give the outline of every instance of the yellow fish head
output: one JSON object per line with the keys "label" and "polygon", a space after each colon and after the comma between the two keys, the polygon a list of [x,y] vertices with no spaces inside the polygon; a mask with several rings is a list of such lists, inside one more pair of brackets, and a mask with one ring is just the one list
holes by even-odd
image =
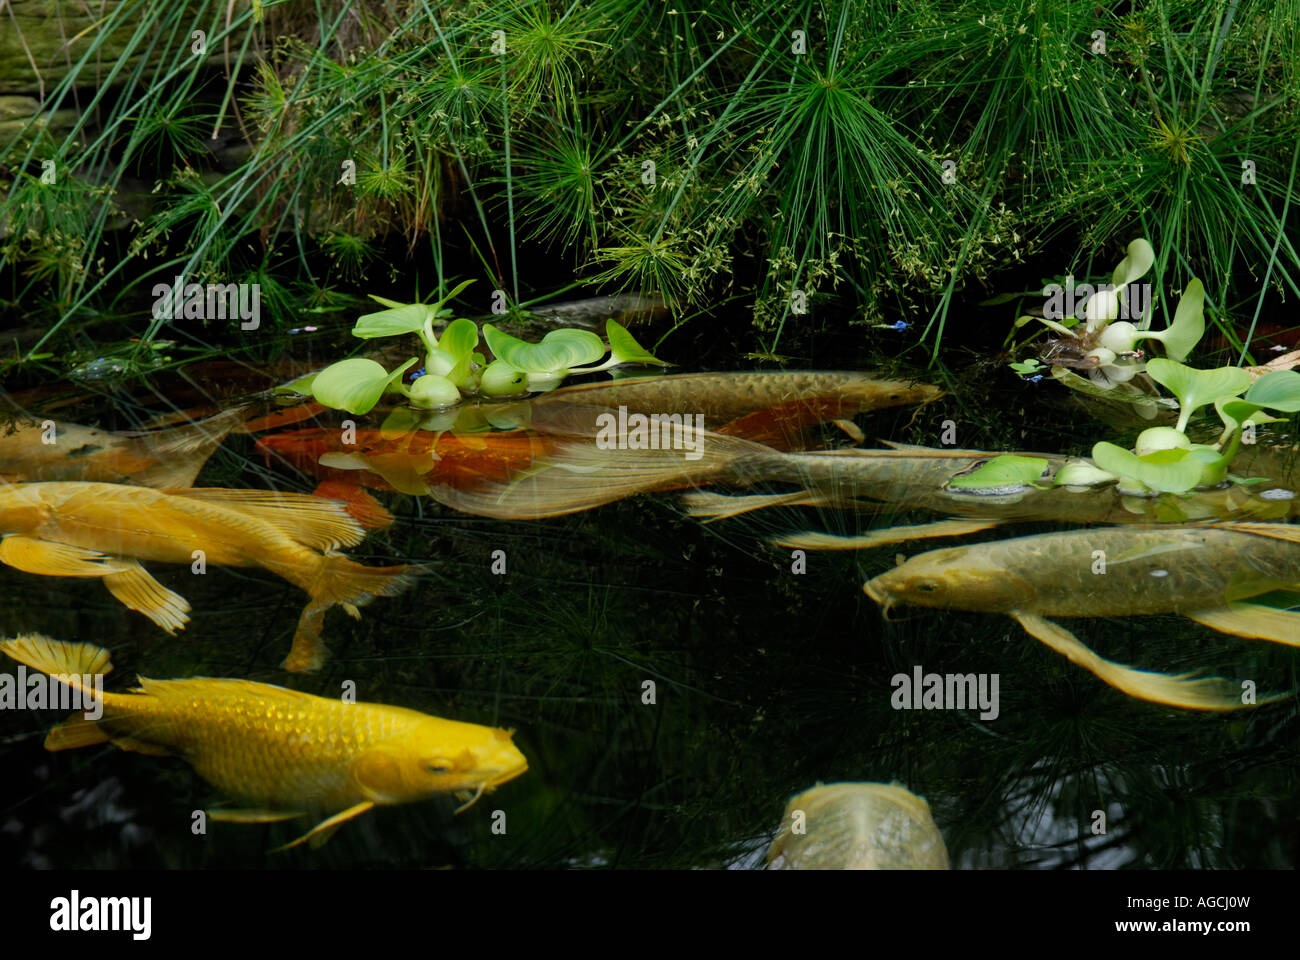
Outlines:
{"label": "yellow fish head", "polygon": [[966,548],[953,548],[922,553],[864,584],[864,592],[888,612],[892,606],[905,604],[983,612],[1007,612],[1030,603],[1034,594],[1033,587],[1006,569],[981,564],[977,555]]}
{"label": "yellow fish head", "polygon": [[477,795],[521,775],[528,769],[527,760],[512,741],[513,731],[427,717],[406,734],[368,751],[352,764],[352,775],[367,797],[379,804],[403,803],[426,798],[436,794],[472,791]]}

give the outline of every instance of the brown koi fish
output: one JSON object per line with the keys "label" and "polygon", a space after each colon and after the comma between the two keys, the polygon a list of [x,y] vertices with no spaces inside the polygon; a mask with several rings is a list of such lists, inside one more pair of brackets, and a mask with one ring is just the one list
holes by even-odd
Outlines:
{"label": "brown koi fish", "polygon": [[1295,590],[1300,583],[1300,525],[1231,522],[1189,527],[1083,529],[925,552],[864,584],[864,591],[885,609],[901,604],[1006,614],[1019,622],[1030,634],[1116,688],[1143,700],[1197,709],[1224,710],[1245,706],[1240,687],[1218,678],[1195,679],[1139,670],[1103,659],[1047,617],[1099,617],[1175,613],[1225,633],[1300,647],[1300,614],[1242,600],[1278,590]]}

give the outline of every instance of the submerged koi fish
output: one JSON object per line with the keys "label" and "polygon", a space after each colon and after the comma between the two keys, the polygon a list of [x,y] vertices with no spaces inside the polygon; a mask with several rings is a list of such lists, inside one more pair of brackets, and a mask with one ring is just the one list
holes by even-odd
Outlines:
{"label": "submerged koi fish", "polygon": [[[886,610],[901,604],[1006,614],[1019,622],[1027,632],[1109,684],[1137,698],[1196,709],[1223,710],[1243,707],[1240,688],[1219,678],[1192,679],[1136,669],[1103,659],[1047,617],[1093,617],[1175,613],[1225,633],[1300,647],[1300,614],[1241,600],[1300,585],[1300,527],[1287,524],[1235,522],[1193,527],[1084,529],[932,551],[920,554],[864,584],[864,591]],[[1097,572],[1098,556],[1104,561],[1104,573]]]}
{"label": "submerged koi fish", "polygon": [[244,410],[237,407],[200,421],[169,429],[132,434],[111,432],[52,420],[16,420],[0,437],[0,480],[8,482],[45,481],[95,481],[136,484],[158,488],[188,488],[211,455],[243,418]]}
{"label": "submerged koi fish", "polygon": [[[432,495],[442,503],[464,512],[508,519],[527,519],[576,512],[646,492],[717,483],[738,486],[766,483],[792,484],[800,489],[790,493],[738,496],[698,491],[685,495],[689,514],[717,519],[772,506],[812,506],[862,509],[924,509],[963,519],[877,531],[865,537],[835,538],[822,534],[802,534],[779,541],[783,545],[817,549],[866,547],[918,537],[963,534],[1009,522],[1037,521],[1099,523],[1186,522],[1205,519],[1280,519],[1289,515],[1300,500],[1272,495],[1283,490],[1231,487],[1200,492],[1189,497],[1125,498],[1113,485],[1080,492],[1052,485],[1043,489],[1026,484],[977,494],[952,487],[953,481],[1000,454],[982,451],[900,446],[872,451],[857,448],[791,454],[737,437],[706,431],[689,431],[690,450],[665,447],[650,450],[622,435],[613,445],[580,438],[558,441],[550,453],[507,480],[484,479],[469,485],[438,487]],[[1057,454],[1021,454],[1046,459],[1050,476],[1068,462]]]}
{"label": "submerged koi fish", "polygon": [[503,480],[517,470],[527,468],[535,458],[550,449],[553,442],[544,437],[522,431],[462,434],[414,430],[399,434],[376,430],[360,430],[349,433],[345,443],[343,430],[318,428],[285,432],[261,438],[255,446],[267,457],[277,457],[298,469],[324,480],[348,480],[379,490],[391,490],[411,494],[427,494],[431,483],[468,484],[484,480]]}
{"label": "submerged koi fish", "polygon": [[207,563],[230,566],[259,566],[305,590],[311,598],[299,622],[284,669],[302,671],[318,668],[326,652],[320,634],[325,612],[335,604],[359,618],[358,608],[378,596],[393,596],[410,584],[416,567],[366,567],[334,552],[341,546],[355,545],[364,538],[364,529],[337,503],[302,494],[211,488],[161,490],[104,483],[59,482],[12,485],[0,489],[0,562],[29,573],[50,576],[100,578],[112,595],[129,608],[143,613],[169,634],[184,628],[190,607],[185,598],[159,583],[140,565],[139,560],[192,564],[195,550],[202,550]]}
{"label": "submerged koi fish", "polygon": [[829,869],[852,870],[949,869],[949,861],[945,845],[924,798],[912,793],[896,782],[890,784],[845,782],[818,785],[791,798],[780,831],[768,850],[769,869]]}
{"label": "submerged koi fish", "polygon": [[[528,762],[512,741],[513,731],[444,719],[401,707],[369,703],[349,703],[246,680],[202,678],[159,680],[139,678],[140,687],[128,693],[101,693],[102,717],[92,721],[76,715],[51,730],[45,742],[46,750],[56,751],[110,742],[126,751],[184,757],[201,777],[249,809],[214,809],[206,815],[217,821],[270,822],[310,815],[327,817],[305,835],[279,849],[287,849],[309,840],[314,848],[324,843],[339,826],[377,806],[407,803],[446,793],[472,791],[467,807],[487,791],[526,772]],[[0,643],[0,651],[81,691],[81,677],[112,671],[108,651],[93,645],[62,643],[31,633]]]}
{"label": "submerged koi fish", "polygon": [[932,401],[942,394],[939,388],[930,385],[878,378],[875,374],[853,372],[765,371],[728,373],[696,373],[629,378],[607,383],[585,384],[557,389],[527,401],[537,416],[544,416],[550,407],[572,404],[613,409],[624,406],[629,413],[702,415],[707,429],[742,437],[780,449],[801,449],[804,445],[803,429],[817,423],[845,419],[866,411]]}

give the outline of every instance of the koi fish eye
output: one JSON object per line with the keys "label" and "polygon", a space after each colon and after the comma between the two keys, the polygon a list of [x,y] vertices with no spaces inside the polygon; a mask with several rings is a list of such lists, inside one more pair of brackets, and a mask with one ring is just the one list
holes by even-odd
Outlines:
{"label": "koi fish eye", "polygon": [[940,584],[935,580],[926,578],[915,581],[912,586],[917,591],[921,593],[934,593],[940,590]]}
{"label": "koi fish eye", "polygon": [[453,768],[450,762],[446,761],[437,761],[433,763],[427,764],[425,768],[427,772],[434,774],[445,774],[451,772]]}

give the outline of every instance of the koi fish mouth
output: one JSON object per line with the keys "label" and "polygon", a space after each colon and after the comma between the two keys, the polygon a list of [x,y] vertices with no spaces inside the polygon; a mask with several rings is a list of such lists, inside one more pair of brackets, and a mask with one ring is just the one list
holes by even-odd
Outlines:
{"label": "koi fish mouth", "polygon": [[882,619],[888,622],[896,622],[907,618],[895,618],[890,615],[893,607],[899,605],[899,600],[895,595],[889,592],[877,582],[879,578],[864,583],[863,590],[869,597],[881,607]]}
{"label": "koi fish mouth", "polygon": [[479,782],[471,796],[469,790],[457,791],[456,795],[459,800],[468,796],[461,805],[455,809],[454,814],[458,814],[472,807],[481,797],[484,793],[526,772],[528,768],[526,760],[518,765]]}

